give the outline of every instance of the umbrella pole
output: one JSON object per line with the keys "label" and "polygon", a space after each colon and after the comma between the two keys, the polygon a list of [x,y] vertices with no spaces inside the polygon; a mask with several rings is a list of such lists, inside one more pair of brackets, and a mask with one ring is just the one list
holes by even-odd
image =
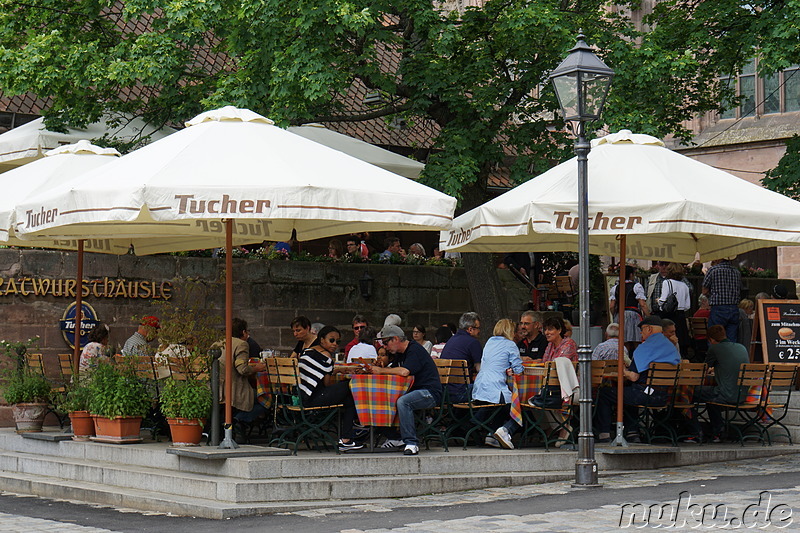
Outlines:
{"label": "umbrella pole", "polygon": [[75,312],[74,341],[72,363],[72,371],[76,383],[79,376],[79,360],[81,353],[80,341],[81,337],[82,307],[82,288],[83,272],[84,240],[78,239],[77,262]]}
{"label": "umbrella pole", "polygon": [[218,446],[222,449],[234,449],[240,447],[233,439],[232,414],[232,375],[233,371],[232,346],[232,308],[233,304],[232,267],[232,235],[233,219],[226,219],[226,242],[225,265],[226,272],[225,281],[225,322],[226,326],[225,349],[225,380],[224,385],[225,407],[224,440]]}
{"label": "umbrella pole", "polygon": [[626,265],[626,235],[619,235],[620,243],[620,253],[619,276],[618,286],[619,290],[619,295],[616,300],[617,302],[619,333],[618,341],[617,376],[617,408],[616,437],[611,445],[627,447],[628,445],[624,437],[623,411],[624,407],[623,396],[624,377],[623,374],[624,365],[625,335],[625,306],[627,293],[624,289],[627,278]]}

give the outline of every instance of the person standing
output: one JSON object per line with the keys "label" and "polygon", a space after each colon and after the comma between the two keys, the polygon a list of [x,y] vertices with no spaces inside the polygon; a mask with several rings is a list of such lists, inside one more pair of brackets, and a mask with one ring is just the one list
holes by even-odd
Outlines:
{"label": "person standing", "polygon": [[660,310],[658,306],[658,300],[660,297],[663,286],[663,282],[667,279],[667,269],[670,263],[666,261],[656,261],[654,265],[658,271],[648,278],[646,294],[646,302],[651,314],[660,315]]}
{"label": "person standing", "polygon": [[393,354],[396,366],[388,367],[370,366],[369,371],[375,374],[389,374],[414,377],[414,382],[410,390],[401,396],[397,401],[401,437],[405,445],[403,455],[419,455],[419,442],[416,431],[415,411],[434,407],[440,404],[443,392],[438,371],[433,360],[423,347],[414,341],[407,339],[402,329],[397,326],[385,326],[381,331],[379,336],[387,351]]}
{"label": "person standing", "polygon": [[641,332],[638,326],[642,319],[650,314],[646,299],[644,288],[635,278],[635,268],[629,265],[626,269],[626,280],[624,284],[624,299],[620,295],[620,283],[611,288],[610,305],[615,322],[619,323],[619,300],[623,301],[624,316],[625,320],[623,338],[629,353],[631,353],[641,341]]}
{"label": "person standing", "polygon": [[547,341],[541,330],[543,320],[540,312],[532,311],[526,311],[522,313],[519,324],[522,337],[517,344],[522,361],[532,361],[541,360],[547,347]]}
{"label": "person standing", "polygon": [[673,321],[675,325],[677,338],[679,343],[679,350],[682,358],[687,359],[690,340],[687,323],[686,312],[691,306],[691,298],[688,286],[682,281],[684,277],[684,266],[678,263],[672,261],[667,268],[667,279],[663,281],[662,285],[661,294],[658,299],[659,308],[663,309],[666,300],[670,294],[675,294],[677,302],[677,308],[670,312],[662,311],[660,315],[662,319],[669,319]]}
{"label": "person standing", "polygon": [[703,281],[702,289],[703,293],[709,296],[711,309],[708,323],[709,327],[715,325],[721,325],[725,328],[728,339],[732,342],[738,342],[739,312],[738,304],[740,300],[741,286],[741,272],[731,264],[733,257],[722,259],[712,263]]}
{"label": "person standing", "polygon": [[127,356],[135,355],[136,356],[147,356],[148,344],[156,338],[160,327],[160,323],[158,318],[154,316],[144,316],[141,320],[136,332],[126,340],[122,350],[122,355]]}

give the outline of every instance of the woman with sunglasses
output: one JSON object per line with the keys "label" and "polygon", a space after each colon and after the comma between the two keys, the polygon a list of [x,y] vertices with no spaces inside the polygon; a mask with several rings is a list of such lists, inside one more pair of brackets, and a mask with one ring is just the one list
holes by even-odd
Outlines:
{"label": "woman with sunglasses", "polygon": [[334,378],[334,373],[339,371],[334,368],[334,355],[338,348],[340,341],[340,333],[338,329],[332,326],[326,326],[318,333],[318,342],[305,350],[300,357],[298,365],[300,376],[300,383],[299,388],[302,404],[306,407],[316,407],[342,404],[342,411],[340,417],[340,434],[339,447],[340,451],[356,450],[362,448],[363,444],[355,443],[353,422],[356,417],[356,409],[348,381],[336,382]]}

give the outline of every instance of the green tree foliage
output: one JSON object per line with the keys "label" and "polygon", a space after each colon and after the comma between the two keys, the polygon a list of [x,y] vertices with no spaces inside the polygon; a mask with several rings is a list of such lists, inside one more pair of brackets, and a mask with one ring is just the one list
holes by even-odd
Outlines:
{"label": "green tree foliage", "polygon": [[763,185],[767,188],[795,199],[800,199],[800,136],[794,135],[787,142],[785,153],[775,168],[767,172],[765,177],[762,181]]}
{"label": "green tree foliage", "polygon": [[[432,123],[437,134],[423,180],[436,188],[463,198],[465,208],[484,200],[485,177],[499,164],[511,164],[511,178],[522,182],[573,153],[553,113],[558,106],[546,77],[573,44],[580,27],[617,74],[604,118],[611,129],[627,128],[652,134],[688,136],[680,121],[716,106],[714,77],[720,69],[733,70],[740,58],[730,50],[751,48],[763,40],[753,28],[767,29],[760,12],[729,0],[661,2],[648,22],[656,24],[654,33],[638,33],[624,11],[603,0],[487,0],[483,7],[450,12],[431,0],[127,0],[39,0],[31,2],[0,0],[0,88],[6,95],[30,92],[49,100],[48,126],[81,125],[105,115],[138,114],[155,124],[179,124],[202,110],[226,104],[248,107],[283,124],[317,121],[355,121],[380,118]],[[365,87],[382,95],[384,103],[368,109],[353,105],[351,87]],[[785,44],[792,40],[791,20],[769,33]],[[748,3],[786,12],[777,6],[796,1]]]}

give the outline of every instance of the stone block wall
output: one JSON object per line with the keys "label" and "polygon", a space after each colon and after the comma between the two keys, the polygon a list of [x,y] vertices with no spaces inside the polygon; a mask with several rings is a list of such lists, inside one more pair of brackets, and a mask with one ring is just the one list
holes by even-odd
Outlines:
{"label": "stone block wall", "polygon": [[[288,325],[294,316],[304,314],[311,320],[342,328],[346,342],[351,338],[350,325],[354,313],[365,314],[372,324],[380,326],[388,313],[396,313],[402,317],[404,330],[410,331],[414,323],[433,329],[445,322],[456,321],[461,313],[472,308],[463,268],[398,265],[374,265],[233,259],[234,314],[248,321],[251,334],[263,347],[289,350],[295,343]],[[76,273],[76,254],[69,252],[1,249],[0,257],[0,339],[21,340],[37,335],[41,338],[39,348],[47,360],[48,369],[55,368],[55,354],[70,352],[57,323],[74,297],[31,295],[32,280],[53,279],[74,280]],[[204,288],[197,303],[211,313],[224,317],[224,259],[167,256],[139,257],[129,255],[115,256],[86,253],[84,265],[84,281],[97,283],[97,292],[101,293],[104,280],[146,283],[151,281],[157,289],[164,282],[176,299],[188,282],[195,282]],[[100,297],[90,294],[83,299],[96,310],[99,318],[110,326],[110,342],[112,346],[122,345],[137,327],[133,317],[158,313],[157,298]],[[362,298],[359,281],[366,272],[374,279],[370,299]]]}

